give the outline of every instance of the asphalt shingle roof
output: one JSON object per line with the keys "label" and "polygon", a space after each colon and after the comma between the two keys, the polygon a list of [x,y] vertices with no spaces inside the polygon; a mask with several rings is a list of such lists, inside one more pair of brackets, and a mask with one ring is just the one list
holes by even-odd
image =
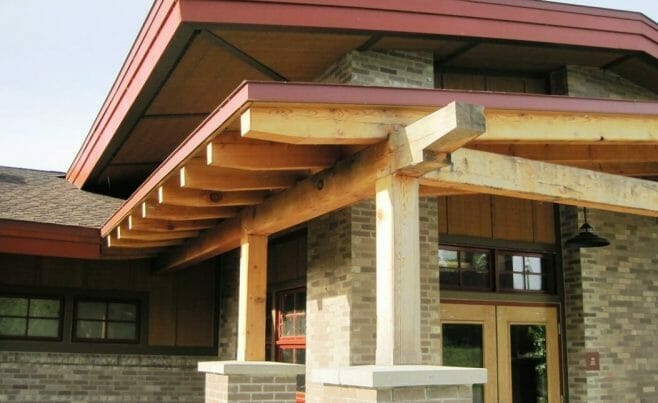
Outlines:
{"label": "asphalt shingle roof", "polygon": [[80,190],[66,180],[63,173],[0,166],[0,219],[6,219],[84,227],[99,228],[121,204],[123,200]]}

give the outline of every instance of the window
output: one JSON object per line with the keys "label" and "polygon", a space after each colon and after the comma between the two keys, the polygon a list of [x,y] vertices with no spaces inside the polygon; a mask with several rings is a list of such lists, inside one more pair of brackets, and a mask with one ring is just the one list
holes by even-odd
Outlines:
{"label": "window", "polygon": [[305,351],[306,343],[305,330],[306,322],[305,318],[306,298],[306,289],[296,289],[292,290],[283,291],[278,294],[278,304],[276,334],[276,353],[277,361],[292,363],[305,364]]}
{"label": "window", "polygon": [[[501,251],[494,249],[477,249],[452,246],[442,247],[438,255],[440,271],[440,284],[442,288],[449,289],[513,292],[528,292],[551,293],[555,292],[554,261],[552,254]],[[492,279],[496,279],[495,283]]]}
{"label": "window", "polygon": [[488,252],[479,250],[457,249],[439,249],[439,260],[441,284],[447,287],[489,290],[491,286],[490,261]]}
{"label": "window", "polygon": [[126,301],[75,300],[73,340],[78,341],[117,342],[130,342],[137,343],[139,340],[139,303]]}
{"label": "window", "polygon": [[61,331],[62,303],[61,299],[44,297],[32,297],[0,295],[0,338],[19,338],[53,340],[57,340],[61,338]]}
{"label": "window", "polygon": [[546,256],[529,254],[524,254],[508,252],[500,252],[497,256],[497,263],[499,284],[499,288],[505,290],[524,291],[549,292],[553,292],[553,280],[552,276],[553,270],[548,270],[552,265],[551,259]]}

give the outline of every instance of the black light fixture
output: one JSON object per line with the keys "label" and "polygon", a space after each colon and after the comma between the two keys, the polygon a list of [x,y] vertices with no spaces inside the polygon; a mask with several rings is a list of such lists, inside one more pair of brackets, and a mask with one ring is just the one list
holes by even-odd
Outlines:
{"label": "black light fixture", "polygon": [[579,232],[577,235],[569,239],[565,242],[565,246],[569,247],[580,248],[585,248],[602,247],[610,245],[610,242],[608,240],[597,235],[592,231],[594,231],[593,227],[588,224],[587,219],[587,208],[584,208],[584,224],[580,227]]}

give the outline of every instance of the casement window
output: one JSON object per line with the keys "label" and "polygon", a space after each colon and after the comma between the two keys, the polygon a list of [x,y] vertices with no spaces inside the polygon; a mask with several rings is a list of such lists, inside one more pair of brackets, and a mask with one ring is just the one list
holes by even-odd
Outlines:
{"label": "casement window", "polygon": [[77,299],[74,308],[73,341],[113,342],[124,342],[135,343],[139,342],[139,302],[134,301],[101,300],[87,299]]}
{"label": "casement window", "polygon": [[306,289],[304,288],[282,291],[277,294],[276,327],[276,338],[275,342],[276,350],[276,360],[283,362],[305,364],[306,340],[305,332],[306,328]]}
{"label": "casement window", "polygon": [[63,309],[62,299],[49,297],[33,296],[20,296],[0,294],[0,338],[9,339],[60,340],[61,336]]}
{"label": "casement window", "polygon": [[555,293],[555,259],[551,253],[538,253],[489,249],[479,249],[463,247],[442,245],[438,255],[440,274],[440,284],[442,289],[451,289],[469,291],[523,292],[532,293]]}

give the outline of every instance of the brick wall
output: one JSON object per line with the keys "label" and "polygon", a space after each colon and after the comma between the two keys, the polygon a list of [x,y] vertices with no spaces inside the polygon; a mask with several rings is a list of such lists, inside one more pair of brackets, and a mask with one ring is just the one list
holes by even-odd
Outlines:
{"label": "brick wall", "polygon": [[647,100],[658,99],[658,95],[648,89],[641,87],[630,81],[610,71],[604,70],[594,67],[570,65],[552,74],[551,81],[554,93],[559,94],[567,94],[571,96],[582,97],[604,98],[619,99],[642,99]]}
{"label": "brick wall", "polygon": [[197,361],[202,358],[172,356],[117,355],[22,352],[0,352],[0,401],[17,401],[106,402],[110,401],[123,402],[203,402],[204,390],[204,376],[196,371]]}
{"label": "brick wall", "polygon": [[237,355],[238,298],[239,276],[239,251],[236,250],[225,254],[221,256],[220,264],[219,307],[218,332],[218,360],[235,360]]}
{"label": "brick wall", "polygon": [[[565,314],[568,379],[568,388],[571,402],[609,402],[618,401],[651,402],[658,401],[658,358],[650,352],[658,349],[658,308],[655,303],[658,296],[658,280],[655,275],[658,264],[658,219],[592,210],[588,210],[588,218],[598,234],[611,241],[609,247],[578,250],[563,248],[563,261],[565,285]],[[613,73],[594,68],[578,66],[567,66],[562,73],[563,90],[569,95],[602,98],[658,99],[657,95]],[[560,216],[563,241],[574,235],[584,220],[582,209],[560,206]],[[585,370],[585,356],[586,352],[598,352],[600,356],[600,371]]]}
{"label": "brick wall", "polygon": [[321,82],[361,85],[414,88],[434,88],[433,59],[432,51],[407,51],[391,50],[389,51],[353,51],[349,53],[323,73],[317,80]]}
{"label": "brick wall", "polygon": [[294,376],[285,377],[273,376],[219,375],[221,374],[206,373],[206,382],[205,403],[211,403],[230,402],[241,403],[267,401],[270,402],[295,402],[296,381]]}
{"label": "brick wall", "polygon": [[458,386],[407,387],[392,388],[371,389],[335,386],[324,386],[323,403],[341,403],[345,402],[356,403],[378,403],[397,402],[414,403],[418,402],[431,403],[470,403],[473,401],[472,396],[472,389],[467,386],[462,385]]}
{"label": "brick wall", "polygon": [[[658,351],[658,278],[655,273],[658,266],[658,220],[655,218],[588,210],[588,220],[598,234],[610,240],[611,245],[604,248],[581,249],[579,252],[565,249],[565,272],[567,338],[570,402],[615,402],[619,401],[650,402],[658,401],[658,356],[652,352]],[[573,208],[562,208],[563,231],[565,240],[577,226]],[[585,352],[600,352],[600,371],[587,371],[585,368]],[[582,214],[578,222],[582,224]]]}

